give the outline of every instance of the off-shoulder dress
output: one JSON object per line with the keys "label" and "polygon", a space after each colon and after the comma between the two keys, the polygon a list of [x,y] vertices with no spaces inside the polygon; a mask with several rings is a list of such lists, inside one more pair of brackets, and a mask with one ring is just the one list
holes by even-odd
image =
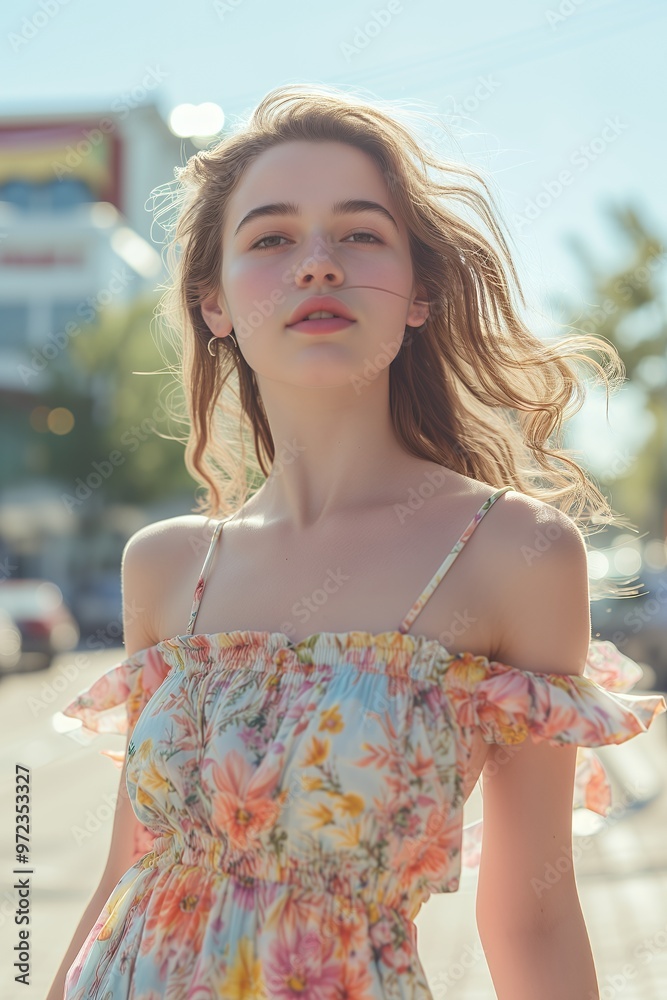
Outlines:
{"label": "off-shoulder dress", "polygon": [[[490,494],[395,632],[319,632],[297,642],[280,632],[242,630],[194,635],[196,616],[223,522],[216,525],[195,592],[186,632],[128,656],[83,690],[63,711],[92,732],[124,733],[135,726],[127,755],[127,790],[144,834],[145,853],[121,876],[67,974],[64,1000],[238,1000],[255,997],[265,1000],[418,1000],[432,997],[418,954],[414,917],[430,894],[457,891],[463,864],[477,864],[480,823],[463,828],[463,794],[476,732],[488,743],[517,744],[528,738],[578,746],[573,808],[584,806],[604,815],[610,807],[610,782],[594,747],[622,743],[646,731],[667,705],[661,694],[628,695],[643,671],[611,643],[592,640],[584,675],[532,672],[470,652],[451,654],[440,642],[407,632],[489,509],[511,487],[505,486]],[[125,756],[105,751],[120,766]]]}

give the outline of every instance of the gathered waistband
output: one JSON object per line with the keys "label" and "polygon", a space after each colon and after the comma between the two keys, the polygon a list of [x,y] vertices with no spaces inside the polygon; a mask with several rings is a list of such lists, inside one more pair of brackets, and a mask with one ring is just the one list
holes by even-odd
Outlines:
{"label": "gathered waistband", "polygon": [[368,916],[376,913],[376,919],[387,913],[398,915],[402,920],[411,922],[412,916],[420,907],[428,892],[416,899],[395,885],[378,886],[374,879],[373,885],[362,872],[345,872],[341,870],[341,858],[335,859],[336,866],[323,870],[307,863],[289,866],[276,865],[262,872],[256,858],[243,859],[244,863],[229,864],[225,857],[227,847],[223,839],[199,831],[192,832],[185,838],[175,833],[155,837],[153,849],[145,858],[149,866],[162,868],[179,865],[207,868],[219,875],[230,877],[250,887],[254,884],[275,883],[298,890],[321,892],[337,900],[337,909],[362,909]]}

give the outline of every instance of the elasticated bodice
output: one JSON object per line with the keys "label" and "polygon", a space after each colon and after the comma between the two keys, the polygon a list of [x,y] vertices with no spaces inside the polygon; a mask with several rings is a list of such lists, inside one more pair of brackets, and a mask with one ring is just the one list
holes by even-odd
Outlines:
{"label": "elasticated bodice", "polygon": [[[530,672],[471,653],[450,654],[439,642],[406,632],[483,516],[507,486],[487,500],[395,632],[316,633],[294,643],[284,633],[246,630],[194,635],[193,629],[221,525],[217,526],[199,579],[187,632],[126,658],[86,689],[65,711],[94,731],[133,732],[127,755],[127,788],[143,837],[138,860],[121,878],[69,972],[64,1000],[208,996],[327,997],[404,998],[431,997],[418,954],[414,917],[429,894],[457,891],[464,859],[463,798],[475,733],[490,743],[517,744],[528,738],[578,746],[575,803],[604,813],[609,805],[608,784],[592,747],[625,741],[645,730],[667,705],[661,696],[624,694],[641,676],[641,669],[609,643],[592,642],[584,676]],[[477,839],[471,837],[467,861],[474,865]]]}

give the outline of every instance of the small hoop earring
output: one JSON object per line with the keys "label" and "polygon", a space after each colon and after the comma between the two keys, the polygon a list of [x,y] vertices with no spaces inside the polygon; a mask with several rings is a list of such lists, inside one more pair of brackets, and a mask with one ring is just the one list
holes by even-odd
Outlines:
{"label": "small hoop earring", "polygon": [[[218,351],[217,344],[224,338],[215,336],[212,336],[207,344],[207,350],[212,356],[217,357]],[[231,341],[234,347],[238,347],[238,345],[235,338],[233,328],[227,336]],[[211,346],[213,342],[216,342],[216,346],[212,351]]]}

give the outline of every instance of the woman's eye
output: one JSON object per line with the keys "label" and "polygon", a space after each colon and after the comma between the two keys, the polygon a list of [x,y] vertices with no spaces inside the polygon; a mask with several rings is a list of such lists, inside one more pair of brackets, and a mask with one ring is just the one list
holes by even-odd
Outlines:
{"label": "woman's eye", "polygon": [[[267,240],[273,240],[284,239],[286,238],[278,235],[270,235],[263,238],[252,245],[250,249],[268,249],[272,247],[261,246],[260,244],[264,243]],[[273,244],[274,247],[279,244]]]}
{"label": "woman's eye", "polygon": [[[377,237],[375,235],[368,232],[360,231],[349,235],[353,236],[351,237],[358,236],[370,236],[372,240],[378,243],[383,242]],[[361,242],[366,242],[365,240]]]}
{"label": "woman's eye", "polygon": [[[264,250],[281,245],[277,243],[261,246],[268,240],[277,240],[286,239],[286,238],[277,234],[264,237],[253,244],[252,243],[251,249],[255,249]],[[370,237],[371,240],[379,244],[384,242],[373,234],[365,231],[352,233],[347,239],[360,236],[363,237]],[[361,240],[362,243],[369,243],[369,240]],[[356,240],[352,240],[355,242],[360,242]]]}

